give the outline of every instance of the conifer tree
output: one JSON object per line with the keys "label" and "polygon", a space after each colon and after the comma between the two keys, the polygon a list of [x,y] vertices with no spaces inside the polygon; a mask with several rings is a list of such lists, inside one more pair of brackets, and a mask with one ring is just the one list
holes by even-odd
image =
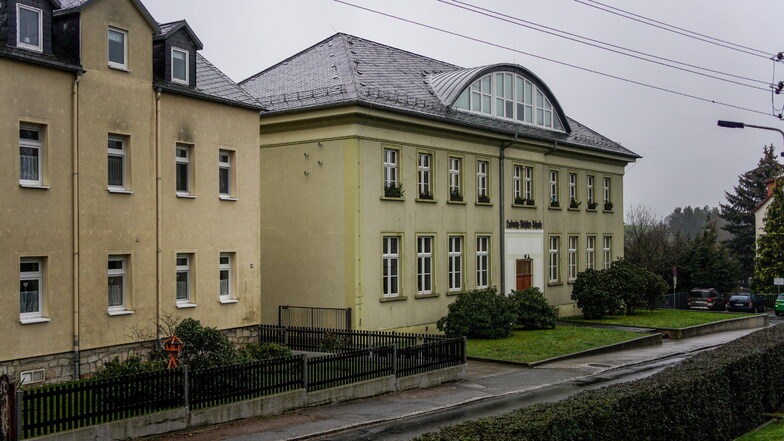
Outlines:
{"label": "conifer tree", "polygon": [[732,256],[739,264],[741,278],[746,279],[754,273],[755,239],[755,218],[752,212],[767,196],[767,190],[766,181],[781,176],[784,168],[778,163],[773,145],[763,147],[763,156],[759,161],[757,167],[739,176],[739,183],[734,188],[734,193],[724,192],[728,203],[720,204],[721,216],[726,222],[723,229],[731,234],[732,238],[727,241],[727,247]]}
{"label": "conifer tree", "polygon": [[779,180],[774,190],[772,199],[765,216],[764,233],[759,237],[754,273],[753,286],[756,291],[769,293],[776,292],[777,288],[774,284],[774,278],[784,278],[784,192],[782,188],[784,181]]}
{"label": "conifer tree", "polygon": [[708,222],[703,232],[699,234],[690,243],[688,261],[684,268],[687,273],[690,288],[715,288],[720,292],[731,292],[737,287],[739,271],[737,263],[730,257],[725,246],[716,242],[717,234],[715,222]]}

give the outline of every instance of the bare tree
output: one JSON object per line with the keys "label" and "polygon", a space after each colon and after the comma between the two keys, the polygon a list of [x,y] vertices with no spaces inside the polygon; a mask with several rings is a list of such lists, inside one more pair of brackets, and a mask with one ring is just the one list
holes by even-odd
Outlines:
{"label": "bare tree", "polygon": [[671,234],[667,225],[662,218],[658,217],[652,208],[640,205],[634,205],[626,212],[625,223],[624,255],[627,260],[634,264],[645,268],[657,274],[663,275],[668,273],[669,269],[676,261],[676,257]]}

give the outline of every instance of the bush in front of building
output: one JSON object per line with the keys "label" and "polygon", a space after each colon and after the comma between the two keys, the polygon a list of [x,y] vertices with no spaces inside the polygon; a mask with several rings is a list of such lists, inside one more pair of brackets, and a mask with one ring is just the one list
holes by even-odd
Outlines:
{"label": "bush in front of building", "polygon": [[247,345],[242,349],[238,351],[238,361],[245,361],[262,360],[289,356],[293,353],[288,347],[273,343],[257,344],[259,343],[252,343]]}
{"label": "bush in front of building", "polygon": [[584,392],[558,402],[537,404],[501,416],[470,421],[421,436],[415,441],[481,441],[510,440],[529,441],[550,440],[573,441],[656,441],[731,440],[765,421],[763,413],[773,411],[784,402],[784,334],[784,326],[772,326],[753,333],[711,351],[704,352],[647,378]]}
{"label": "bush in front of building", "polygon": [[504,338],[510,335],[516,318],[510,299],[493,288],[473,290],[459,295],[455,301],[449,305],[447,315],[438,320],[437,328],[442,331],[449,337],[456,337],[465,336],[469,338],[490,339]]}
{"label": "bush in front of building", "polygon": [[605,270],[598,271],[593,269],[589,269],[579,273],[574,283],[571,297],[582,311],[585,319],[602,319],[605,315],[609,315],[619,311],[621,306],[619,298],[611,290],[611,285],[608,272]]}
{"label": "bush in front of building", "polygon": [[587,270],[578,274],[574,284],[571,297],[582,310],[585,319],[601,319],[606,315],[620,314],[624,312],[628,315],[633,315],[638,308],[644,308],[655,309],[657,302],[669,288],[666,282],[658,275],[625,259],[621,258],[611,264],[610,269],[596,270]]}
{"label": "bush in front of building", "polygon": [[162,369],[168,365],[165,361],[158,359],[143,361],[142,357],[136,354],[131,354],[123,361],[116,357],[110,361],[105,363],[100,370],[93,375],[93,379],[102,379],[120,376],[136,374]]}
{"label": "bush in front of building", "polygon": [[513,290],[509,297],[516,315],[516,324],[526,329],[532,330],[537,329],[548,329],[555,328],[559,310],[548,303],[540,289],[536,287],[530,287],[524,290]]}

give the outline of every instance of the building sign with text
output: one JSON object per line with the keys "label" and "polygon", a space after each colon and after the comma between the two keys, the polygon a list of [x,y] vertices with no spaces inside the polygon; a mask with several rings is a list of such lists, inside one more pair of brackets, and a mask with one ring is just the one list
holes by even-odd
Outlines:
{"label": "building sign with text", "polygon": [[535,230],[540,230],[544,227],[542,221],[532,220],[506,220],[506,229]]}

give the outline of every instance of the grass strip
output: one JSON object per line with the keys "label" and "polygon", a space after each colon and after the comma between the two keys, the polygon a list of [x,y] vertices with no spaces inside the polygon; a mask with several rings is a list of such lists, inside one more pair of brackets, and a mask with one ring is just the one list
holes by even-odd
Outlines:
{"label": "grass strip", "polygon": [[775,422],[767,425],[760,429],[746,434],[737,439],[736,441],[779,441],[784,439],[784,420],[779,419]]}
{"label": "grass strip", "polygon": [[678,329],[726,320],[751,316],[755,314],[741,313],[734,313],[712,312],[685,310],[661,310],[637,310],[633,316],[624,315],[612,316],[607,316],[603,319],[599,320],[587,320],[580,317],[570,317],[559,319],[565,321],[589,323],[597,323],[638,327],[659,328],[669,328]]}

